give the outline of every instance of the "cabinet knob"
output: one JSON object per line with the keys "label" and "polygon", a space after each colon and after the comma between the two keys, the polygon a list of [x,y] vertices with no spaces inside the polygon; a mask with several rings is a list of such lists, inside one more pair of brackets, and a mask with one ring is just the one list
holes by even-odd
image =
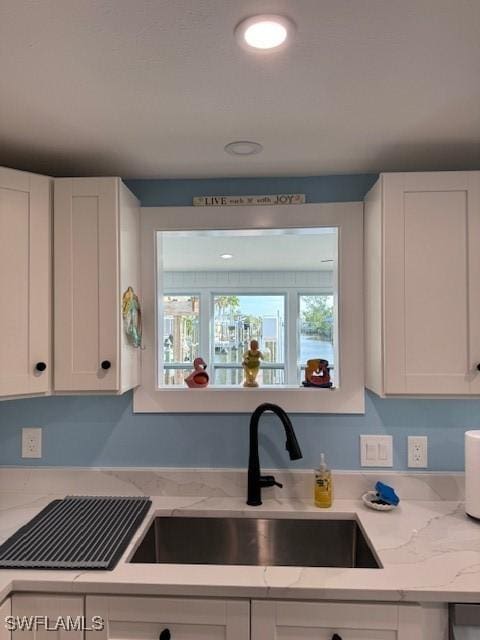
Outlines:
{"label": "cabinet knob", "polygon": [[[109,360],[105,360],[101,362],[101,367],[103,370],[107,370],[110,369],[111,365],[111,363]],[[163,637],[162,640],[164,640]]]}
{"label": "cabinet knob", "polygon": [[476,365],[477,372],[478,371],[480,371],[480,363]]}
{"label": "cabinet knob", "polygon": [[161,632],[159,636],[159,640],[170,640],[171,638],[171,634],[169,629],[167,628]]}
{"label": "cabinet knob", "polygon": [[42,372],[46,370],[47,366],[45,362],[37,362],[35,366],[35,370],[39,372]]}
{"label": "cabinet knob", "polygon": [[342,640],[341,636],[340,636],[336,633],[332,636],[332,640]]}

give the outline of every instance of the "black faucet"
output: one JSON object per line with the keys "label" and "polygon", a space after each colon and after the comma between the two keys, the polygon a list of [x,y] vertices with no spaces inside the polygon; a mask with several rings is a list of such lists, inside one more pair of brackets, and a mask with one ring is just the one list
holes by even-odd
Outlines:
{"label": "black faucet", "polygon": [[256,408],[252,414],[250,421],[249,465],[248,472],[248,489],[247,504],[251,506],[258,506],[262,504],[261,497],[261,488],[266,487],[277,486],[281,488],[283,485],[277,482],[272,475],[262,476],[260,473],[259,450],[258,445],[258,430],[259,420],[262,414],[266,411],[271,411],[279,417],[285,430],[286,436],[286,448],[292,461],[302,458],[302,454],[291,422],[285,411],[277,405],[269,403],[263,403]]}

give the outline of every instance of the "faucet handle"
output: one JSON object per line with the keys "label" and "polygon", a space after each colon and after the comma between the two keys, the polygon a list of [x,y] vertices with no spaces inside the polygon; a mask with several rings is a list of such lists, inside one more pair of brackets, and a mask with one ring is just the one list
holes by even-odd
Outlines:
{"label": "faucet handle", "polygon": [[272,475],[263,475],[265,476],[260,476],[260,487],[269,487],[276,486],[280,488],[283,488],[283,484],[280,483],[276,481],[274,476]]}

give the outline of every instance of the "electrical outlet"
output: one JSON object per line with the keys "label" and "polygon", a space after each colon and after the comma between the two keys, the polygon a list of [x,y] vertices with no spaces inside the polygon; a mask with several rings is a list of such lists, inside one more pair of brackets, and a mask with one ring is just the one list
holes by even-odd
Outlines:
{"label": "electrical outlet", "polygon": [[428,440],[427,436],[408,436],[408,468],[424,468],[428,467]]}
{"label": "electrical outlet", "polygon": [[42,458],[42,429],[38,427],[32,428],[22,428],[22,458]]}

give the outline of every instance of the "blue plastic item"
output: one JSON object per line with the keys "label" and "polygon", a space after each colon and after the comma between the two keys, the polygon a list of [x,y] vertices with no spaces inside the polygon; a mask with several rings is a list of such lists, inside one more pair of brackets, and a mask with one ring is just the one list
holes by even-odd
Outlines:
{"label": "blue plastic item", "polygon": [[379,481],[375,484],[375,489],[377,493],[379,498],[386,503],[395,506],[399,505],[400,499],[396,494],[393,488]]}

